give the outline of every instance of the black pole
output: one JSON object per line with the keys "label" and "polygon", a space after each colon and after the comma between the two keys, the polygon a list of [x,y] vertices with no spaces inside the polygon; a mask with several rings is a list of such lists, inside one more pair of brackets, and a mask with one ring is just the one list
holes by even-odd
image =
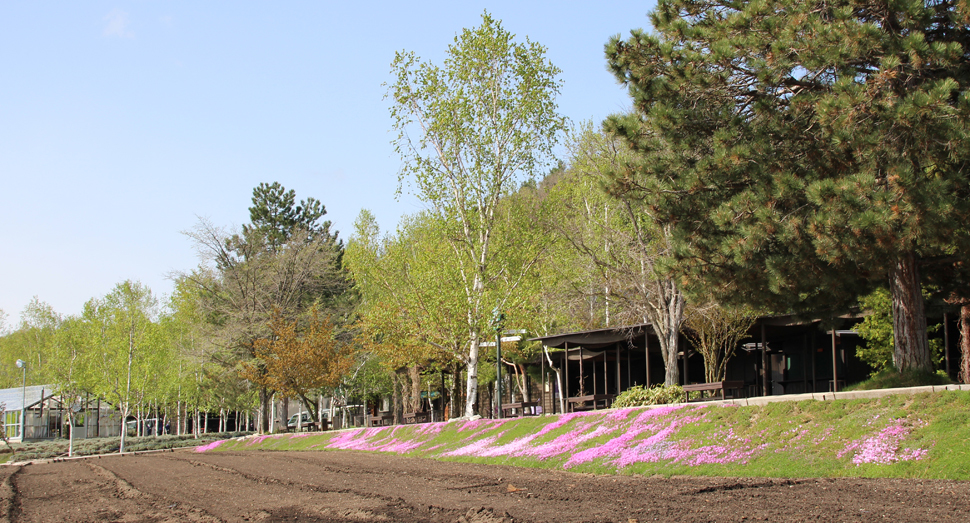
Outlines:
{"label": "black pole", "polygon": [[763,395],[765,396],[769,396],[769,369],[767,352],[765,324],[762,321],[761,328],[762,369]]}
{"label": "black pole", "polygon": [[502,361],[501,360],[501,331],[497,329],[496,334],[497,371],[495,391],[496,389],[497,418],[500,419],[503,417],[502,406],[502,395],[501,372]]}
{"label": "black pole", "polygon": [[832,352],[833,374],[833,392],[838,392],[837,365],[837,357],[836,338],[836,334],[834,325],[833,325],[831,333]]}
{"label": "black pole", "polygon": [[944,348],[945,364],[945,371],[948,378],[952,377],[951,376],[951,368],[949,348],[948,321],[948,314],[944,312],[943,317]]}
{"label": "black pole", "polygon": [[568,402],[569,400],[568,392],[569,388],[569,383],[570,375],[569,377],[568,352],[568,342],[564,342],[564,365],[565,382],[563,385],[563,389],[561,392],[561,397],[565,399],[564,406],[565,404],[568,412],[569,406]]}

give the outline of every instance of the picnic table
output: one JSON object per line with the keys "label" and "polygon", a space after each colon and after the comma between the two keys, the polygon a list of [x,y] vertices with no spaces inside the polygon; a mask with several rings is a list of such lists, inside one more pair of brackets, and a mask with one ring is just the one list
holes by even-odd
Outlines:
{"label": "picnic table", "polygon": [[[601,404],[603,408],[609,408],[616,396],[615,394],[591,394],[566,398],[570,404],[573,411],[582,410],[597,410]],[[586,403],[590,403],[590,405],[585,405]]]}
{"label": "picnic table", "polygon": [[683,388],[687,395],[687,402],[690,402],[690,392],[700,392],[707,391],[711,392],[720,391],[721,400],[725,400],[725,390],[732,390],[731,398],[736,398],[738,391],[744,388],[744,382],[740,380],[723,380],[715,382],[684,385]]}
{"label": "picnic table", "polygon": [[528,410],[538,406],[540,402],[534,401],[528,402],[520,401],[522,402],[503,403],[502,405],[503,417],[506,416],[506,411],[512,411],[516,410],[519,412],[518,416],[526,416],[534,414]]}

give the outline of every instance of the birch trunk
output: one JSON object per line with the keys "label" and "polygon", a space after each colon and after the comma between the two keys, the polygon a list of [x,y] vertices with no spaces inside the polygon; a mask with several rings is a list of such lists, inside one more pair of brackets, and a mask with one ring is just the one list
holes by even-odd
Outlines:
{"label": "birch trunk", "polygon": [[466,399],[464,412],[464,416],[469,417],[475,415],[475,401],[478,396],[478,382],[477,371],[479,360],[479,346],[480,342],[476,332],[472,332],[471,345],[467,362],[467,376]]}

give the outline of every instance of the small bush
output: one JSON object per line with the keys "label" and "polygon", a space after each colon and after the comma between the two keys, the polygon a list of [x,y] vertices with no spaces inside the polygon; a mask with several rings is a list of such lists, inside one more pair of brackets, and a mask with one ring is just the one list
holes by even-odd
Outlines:
{"label": "small bush", "polygon": [[678,385],[667,386],[665,385],[658,385],[648,388],[644,386],[635,386],[621,393],[613,403],[613,407],[618,408],[665,404],[684,402],[686,399],[686,395],[682,387]]}

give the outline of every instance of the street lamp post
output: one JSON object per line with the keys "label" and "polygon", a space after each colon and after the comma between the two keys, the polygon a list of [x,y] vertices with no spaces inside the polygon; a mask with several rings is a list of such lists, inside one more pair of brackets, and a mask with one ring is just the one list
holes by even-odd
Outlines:
{"label": "street lamp post", "polygon": [[23,369],[23,393],[21,415],[21,441],[23,442],[25,438],[26,420],[26,364],[23,360],[19,359],[15,362],[17,367]]}
{"label": "street lamp post", "polygon": [[502,406],[502,394],[501,371],[502,366],[501,355],[501,344],[502,326],[504,322],[505,316],[497,306],[493,311],[493,319],[492,323],[496,333],[496,352],[497,356],[496,369],[496,392],[497,418],[500,419],[503,417]]}

